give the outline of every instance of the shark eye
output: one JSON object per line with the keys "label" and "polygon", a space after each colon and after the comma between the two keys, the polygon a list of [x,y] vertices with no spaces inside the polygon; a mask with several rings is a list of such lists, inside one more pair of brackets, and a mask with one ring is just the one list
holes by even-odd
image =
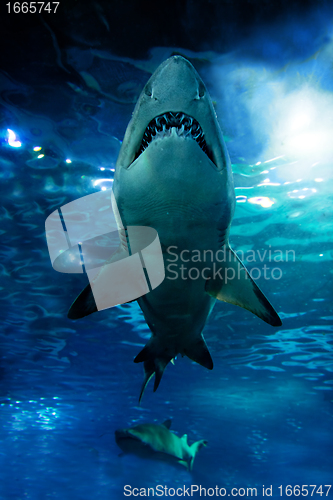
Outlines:
{"label": "shark eye", "polygon": [[198,83],[198,87],[196,97],[193,99],[198,100],[205,96],[206,91],[205,87],[203,83],[199,81]]}
{"label": "shark eye", "polygon": [[206,93],[206,88],[202,82],[198,82],[199,84],[198,93],[199,99],[205,95]]}
{"label": "shark eye", "polygon": [[150,97],[152,97],[152,89],[151,85],[147,84],[144,89],[145,94]]}
{"label": "shark eye", "polygon": [[198,93],[200,98],[204,96],[206,91],[204,84],[201,82],[199,82],[199,86]]}

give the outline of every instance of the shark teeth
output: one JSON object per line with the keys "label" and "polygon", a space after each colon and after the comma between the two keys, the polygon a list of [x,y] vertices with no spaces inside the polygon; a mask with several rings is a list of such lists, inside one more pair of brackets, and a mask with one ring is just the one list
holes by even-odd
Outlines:
{"label": "shark teeth", "polygon": [[137,153],[135,159],[142,154],[143,151],[148,147],[151,142],[157,138],[163,139],[162,138],[170,136],[171,134],[175,134],[180,137],[192,139],[196,141],[208,157],[213,161],[211,153],[207,146],[201,126],[195,119],[181,112],[174,113],[172,112],[168,112],[154,118],[148,125],[143,136],[139,151]]}

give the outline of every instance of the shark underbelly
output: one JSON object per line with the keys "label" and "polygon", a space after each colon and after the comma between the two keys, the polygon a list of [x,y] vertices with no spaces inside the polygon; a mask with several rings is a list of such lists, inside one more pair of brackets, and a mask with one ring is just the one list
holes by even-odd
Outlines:
{"label": "shark underbelly", "polygon": [[[231,216],[231,202],[221,175],[194,141],[171,137],[152,144],[127,172],[120,171],[120,177],[115,179],[114,192],[123,226],[149,226],[157,231],[163,252],[166,277],[159,286],[137,301],[154,336],[158,338],[168,357],[175,357],[178,353],[185,354],[190,339],[199,337],[215,301],[205,290],[207,273],[211,271],[213,263],[211,258],[206,262],[203,257],[208,251],[212,256],[222,247],[227,239]],[[193,262],[188,257],[194,254],[200,257]]]}

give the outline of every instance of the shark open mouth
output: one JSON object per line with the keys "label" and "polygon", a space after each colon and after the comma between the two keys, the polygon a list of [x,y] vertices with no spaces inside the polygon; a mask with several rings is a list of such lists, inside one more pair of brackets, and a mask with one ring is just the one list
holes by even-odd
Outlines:
{"label": "shark open mouth", "polygon": [[196,141],[200,147],[213,163],[215,163],[212,156],[211,152],[208,147],[205,140],[203,131],[197,120],[181,112],[168,112],[154,118],[148,125],[146,129],[139,149],[134,159],[138,158],[151,142],[157,138],[161,139],[175,133],[180,137],[185,138],[190,138]]}

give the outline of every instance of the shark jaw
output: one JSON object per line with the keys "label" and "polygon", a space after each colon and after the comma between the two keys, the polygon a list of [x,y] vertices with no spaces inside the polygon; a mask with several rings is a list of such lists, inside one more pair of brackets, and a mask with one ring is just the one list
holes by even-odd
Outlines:
{"label": "shark jaw", "polygon": [[212,153],[207,145],[203,131],[198,121],[194,118],[182,112],[167,112],[154,118],[148,125],[143,135],[142,141],[139,149],[135,155],[134,161],[148,148],[151,143],[172,136],[196,141],[202,150],[213,163],[215,164]]}

